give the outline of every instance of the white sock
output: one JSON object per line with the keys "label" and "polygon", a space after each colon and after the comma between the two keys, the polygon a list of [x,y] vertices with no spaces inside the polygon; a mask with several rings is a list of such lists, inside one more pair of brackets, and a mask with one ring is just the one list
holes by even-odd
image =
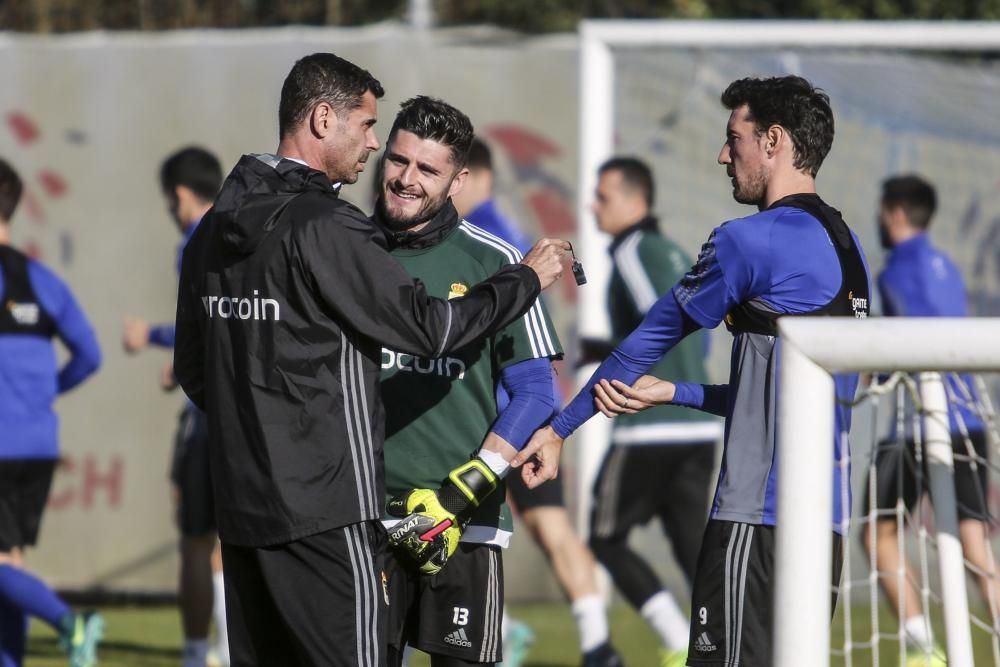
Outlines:
{"label": "white sock", "polygon": [[502,606],[501,633],[501,640],[504,645],[507,641],[509,631],[510,622],[510,618],[508,615],[506,605]]}
{"label": "white sock", "polygon": [[183,652],[182,667],[205,667],[208,653],[209,644],[207,639],[196,639],[192,640],[185,640]]}
{"label": "white sock", "polygon": [[651,597],[644,603],[639,611],[641,615],[652,627],[659,636],[662,644],[668,649],[674,650],[686,647],[689,639],[690,622],[679,607],[674,597],[669,592],[662,590]]}
{"label": "white sock", "polygon": [[403,655],[402,667],[408,667],[411,657],[416,653],[416,649],[411,646],[407,644],[404,648]]}
{"label": "white sock", "polygon": [[595,593],[580,598],[572,603],[572,612],[576,622],[579,638],[581,653],[587,653],[608,641],[609,632],[604,600],[600,594]]}
{"label": "white sock", "polygon": [[230,665],[230,655],[229,651],[227,627],[224,582],[224,575],[222,571],[213,573],[213,588],[214,592],[213,613],[213,618],[216,628],[216,650],[225,665]]}
{"label": "white sock", "polygon": [[930,652],[933,648],[934,643],[933,632],[925,616],[922,614],[908,618],[904,623],[904,630],[909,640],[915,643],[919,650],[923,652]]}

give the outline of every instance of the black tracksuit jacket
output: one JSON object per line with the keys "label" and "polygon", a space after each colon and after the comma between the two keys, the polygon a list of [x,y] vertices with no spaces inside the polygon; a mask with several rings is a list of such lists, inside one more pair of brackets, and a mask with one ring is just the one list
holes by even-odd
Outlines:
{"label": "black tracksuit jacket", "polygon": [[464,298],[447,301],[431,298],[385,250],[385,238],[355,206],[339,200],[326,175],[293,161],[249,155],[240,159],[185,250],[181,274],[176,321],[175,376],[192,401],[207,412],[210,431],[210,461],[220,539],[229,544],[257,547],[280,544],[348,524],[381,518],[384,494],[383,447],[384,414],[378,393],[382,346],[423,357],[436,357],[498,330],[526,312],[541,291],[535,272],[521,264],[509,267],[471,289]]}

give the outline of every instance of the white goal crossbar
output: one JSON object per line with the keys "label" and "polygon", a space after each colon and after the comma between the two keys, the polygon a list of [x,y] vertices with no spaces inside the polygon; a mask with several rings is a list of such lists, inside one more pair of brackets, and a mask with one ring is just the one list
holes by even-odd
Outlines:
{"label": "white goal crossbar", "polygon": [[948,659],[951,667],[974,667],[962,551],[958,536],[958,521],[952,476],[952,451],[948,422],[946,393],[938,371],[1000,371],[1000,319],[946,318],[783,318],[778,322],[781,340],[779,407],[779,469],[775,609],[775,667],[827,666],[829,662],[831,608],[833,439],[835,394],[832,372],[900,371],[921,373],[921,399],[926,412],[925,435],[939,552]]}

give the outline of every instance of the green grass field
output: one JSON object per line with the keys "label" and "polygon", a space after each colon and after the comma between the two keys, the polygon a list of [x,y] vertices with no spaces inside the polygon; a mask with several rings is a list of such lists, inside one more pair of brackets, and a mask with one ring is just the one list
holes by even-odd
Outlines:
{"label": "green grass field", "polygon": [[[179,664],[181,638],[178,615],[173,607],[114,607],[101,610],[107,620],[107,635],[100,651],[100,665],[108,667],[175,667]],[[538,636],[526,662],[529,667],[574,667],[580,663],[575,628],[567,605],[546,605],[512,606],[511,616],[530,624]],[[613,640],[630,667],[655,667],[657,642],[653,634],[635,612],[622,604],[610,609]],[[26,667],[58,667],[66,664],[53,633],[37,621],[32,626]],[[856,641],[866,641],[871,633],[870,613],[866,606],[852,609],[852,635]],[[974,629],[976,665],[994,665],[989,637]],[[886,640],[879,647],[879,665],[894,667],[899,664],[896,643]],[[852,667],[866,667],[873,664],[871,650],[856,650]],[[883,632],[893,632],[896,626],[890,612],[883,607],[880,611],[880,626]],[[832,629],[834,645],[842,645],[843,627],[842,615],[839,611]],[[429,663],[419,656],[411,667],[426,667]],[[941,637],[943,632],[938,617],[935,621],[937,635]],[[840,657],[830,662],[835,667],[846,664]]]}

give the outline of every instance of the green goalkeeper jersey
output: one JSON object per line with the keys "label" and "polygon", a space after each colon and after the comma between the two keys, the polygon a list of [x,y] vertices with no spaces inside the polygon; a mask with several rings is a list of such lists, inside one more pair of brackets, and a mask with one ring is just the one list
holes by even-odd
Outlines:
{"label": "green goalkeeper jersey", "polygon": [[[491,337],[438,359],[425,359],[383,348],[381,393],[386,412],[386,435],[384,448],[387,494],[391,497],[415,488],[438,488],[453,468],[469,460],[477,451],[498,416],[496,392],[502,369],[519,362],[536,358],[559,358],[563,352],[544,305],[539,299],[527,314]],[[391,253],[411,275],[422,280],[430,296],[452,298],[462,296],[469,287],[492,275],[503,266],[520,260],[521,254],[514,246],[462,220],[431,234],[432,241],[400,246]],[[506,489],[502,484],[474,514],[461,540],[507,546],[512,532],[512,518],[505,501]]]}

